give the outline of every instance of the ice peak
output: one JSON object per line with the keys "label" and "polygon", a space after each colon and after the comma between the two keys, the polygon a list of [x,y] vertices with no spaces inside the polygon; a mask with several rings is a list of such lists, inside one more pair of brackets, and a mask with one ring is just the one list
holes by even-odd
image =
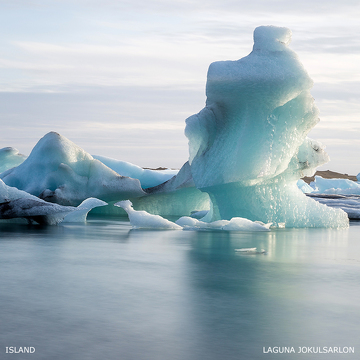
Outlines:
{"label": "ice peak", "polygon": [[285,27],[267,26],[258,26],[254,31],[254,43],[253,50],[260,50],[279,51],[283,51],[290,43],[292,34],[291,30]]}

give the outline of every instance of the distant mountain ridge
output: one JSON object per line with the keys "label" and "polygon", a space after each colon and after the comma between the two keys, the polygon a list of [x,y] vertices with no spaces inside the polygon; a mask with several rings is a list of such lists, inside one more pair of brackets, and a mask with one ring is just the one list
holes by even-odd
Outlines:
{"label": "distant mountain ridge", "polygon": [[301,179],[305,181],[305,182],[309,184],[311,182],[315,180],[315,176],[320,176],[323,178],[330,179],[334,178],[347,179],[354,181],[357,181],[357,177],[354,175],[349,175],[345,173],[345,174],[340,173],[328,170],[325,171],[316,171],[315,175],[311,177],[305,177]]}

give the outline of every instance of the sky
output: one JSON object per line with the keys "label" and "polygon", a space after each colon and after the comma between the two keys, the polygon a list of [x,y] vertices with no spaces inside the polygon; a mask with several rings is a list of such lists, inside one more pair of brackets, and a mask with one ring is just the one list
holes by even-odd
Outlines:
{"label": "sky", "polygon": [[38,140],[50,131],[57,131],[93,155],[101,155],[130,162],[145,167],[164,167],[179,168],[188,158],[187,139],[184,134],[185,119],[201,110],[205,104],[206,73],[211,62],[222,60],[236,60],[249,54],[252,50],[254,29],[261,25],[285,26],[292,30],[292,41],[289,47],[296,52],[314,82],[314,86],[311,92],[320,111],[320,122],[308,135],[325,145],[331,161],[320,168],[356,175],[360,172],[360,27],[360,2],[356,0],[299,1],[267,0],[222,0],[166,0],[0,0],[0,148],[11,146],[28,155]]}

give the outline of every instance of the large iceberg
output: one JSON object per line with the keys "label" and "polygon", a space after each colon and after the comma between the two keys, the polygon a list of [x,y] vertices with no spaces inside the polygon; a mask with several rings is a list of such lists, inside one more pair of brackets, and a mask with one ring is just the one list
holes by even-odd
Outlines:
{"label": "large iceberg", "polygon": [[327,162],[329,158],[321,144],[307,137],[308,133],[318,121],[319,112],[310,93],[313,83],[295,53],[288,48],[291,38],[291,31],[286,28],[270,26],[262,26],[255,29],[253,51],[247,56],[237,61],[222,61],[211,64],[208,71],[206,90],[207,99],[205,109],[187,119],[185,133],[189,140],[189,162],[193,179],[196,187],[210,196],[211,202],[211,210],[204,220],[211,221],[241,217],[266,223],[285,223],[287,227],[343,227],[348,225],[348,218],[343,211],[327,207],[305,196],[296,184],[299,178],[312,175],[316,167]]}
{"label": "large iceberg", "polygon": [[142,188],[139,180],[119,175],[101,162],[93,157],[68,139],[55,132],[50,132],[40,139],[27,159],[19,165],[0,174],[0,178],[9,186],[18,188],[47,201],[54,202],[59,204],[76,206],[86,199],[92,197],[107,201],[121,200],[146,195]]}

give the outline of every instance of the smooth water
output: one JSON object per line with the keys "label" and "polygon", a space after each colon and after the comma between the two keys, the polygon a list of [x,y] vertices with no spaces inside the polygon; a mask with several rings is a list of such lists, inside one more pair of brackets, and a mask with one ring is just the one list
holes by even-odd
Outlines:
{"label": "smooth water", "polygon": [[[51,359],[74,360],[98,359],[113,360],[167,360],[310,359],[360,359],[360,223],[354,223],[346,230],[312,229],[285,229],[266,232],[186,231],[156,231],[132,230],[127,221],[94,219],[83,225],[70,225],[44,227],[0,224],[0,306],[0,359]],[[270,347],[293,347],[297,353],[299,347],[354,347],[355,354],[279,354],[263,353]],[[258,247],[267,250],[267,255],[245,255],[237,253],[236,248]],[[6,347],[35,347],[35,354],[6,353]]]}

